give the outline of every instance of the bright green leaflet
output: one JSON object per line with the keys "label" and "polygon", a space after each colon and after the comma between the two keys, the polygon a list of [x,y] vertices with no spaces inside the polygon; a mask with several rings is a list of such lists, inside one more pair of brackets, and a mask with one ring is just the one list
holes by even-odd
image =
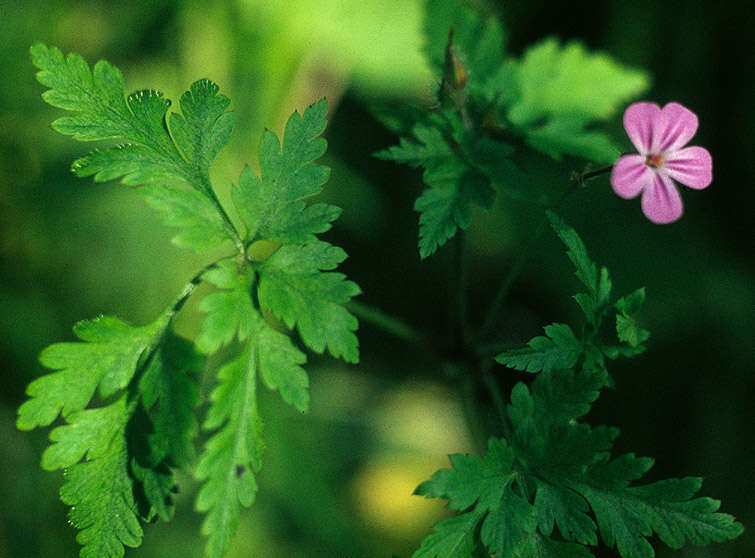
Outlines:
{"label": "bright green leaflet", "polygon": [[530,146],[556,158],[563,154],[583,157],[595,162],[609,164],[615,161],[620,152],[606,133],[588,130],[589,124],[612,117],[629,101],[646,90],[650,81],[643,72],[626,68],[606,54],[587,52],[583,45],[573,42],[561,47],[556,39],[548,38],[528,49],[512,69],[518,93],[510,102],[507,113],[508,120],[522,132]]}
{"label": "bright green leaflet", "polygon": [[141,327],[133,327],[116,318],[104,316],[90,321],[79,322],[74,328],[74,333],[83,342],[69,343],[57,343],[46,348],[40,355],[40,362],[46,367],[57,371],[34,380],[27,388],[27,394],[32,397],[19,407],[17,427],[26,430],[48,425],[56,419],[59,413],[66,419],[70,414],[86,407],[98,386],[101,397],[107,397],[126,387],[136,372],[138,363],[144,352],[157,342],[168,323],[168,316],[164,315],[151,324]]}
{"label": "bright green leaflet", "polygon": [[291,328],[296,327],[304,345],[316,352],[328,351],[335,357],[356,363],[359,358],[356,318],[342,306],[361,291],[357,285],[333,270],[347,257],[343,250],[318,239],[316,235],[329,229],[341,210],[326,204],[307,205],[304,200],[319,193],[329,176],[329,169],[314,162],[325,153],[326,143],[322,137],[328,105],[323,100],[289,118],[282,143],[270,130],[265,133],[260,151],[260,178],[247,167],[231,196],[246,229],[245,246],[264,239],[277,247],[263,262],[236,258],[218,261],[202,278],[219,289],[203,298],[199,308],[206,314],[196,341],[199,350],[209,354],[235,341],[243,345],[242,354],[221,368],[219,386],[212,392],[212,403],[204,427],[215,431],[201,454],[196,476],[204,483],[197,500],[197,510],[208,512],[201,531],[208,536],[207,554],[212,558],[222,557],[230,544],[242,508],[252,505],[257,488],[254,475],[260,470],[263,448],[261,423],[256,404],[256,378],[300,411],[308,409],[308,376],[301,366],[307,359],[288,336],[273,328],[262,316],[262,309],[269,310]]}
{"label": "bright green leaflet", "polygon": [[384,107],[375,112],[387,125],[401,134],[399,144],[377,153],[377,157],[424,168],[423,181],[427,186],[414,207],[419,213],[419,255],[426,259],[460,230],[469,227],[474,204],[486,210],[492,206],[497,190],[510,197],[542,204],[547,202],[543,193],[525,182],[514,161],[514,145],[527,146],[558,159],[565,155],[581,157],[597,163],[613,163],[620,153],[610,136],[591,128],[594,124],[615,116],[626,103],[647,89],[650,80],[644,73],[625,67],[606,54],[587,52],[582,45],[573,42],[562,48],[555,39],[547,39],[527,50],[520,61],[505,53],[505,38],[500,26],[493,18],[480,15],[464,1],[432,1],[428,3],[427,36],[427,55],[437,73],[447,80],[444,59],[449,42],[449,30],[453,28],[452,46],[467,76],[467,82],[452,94],[451,103],[441,87],[436,104],[441,110],[394,110]]}
{"label": "bright green leaflet", "polygon": [[[42,462],[45,469],[66,468],[66,481],[60,498],[71,507],[71,523],[80,530],[81,557],[122,557],[126,546],[139,546],[142,535],[141,521],[173,518],[174,469],[190,467],[195,458],[194,438],[199,428],[194,414],[200,394],[193,374],[204,365],[200,353],[210,354],[237,341],[240,352],[221,367],[203,428],[213,431],[198,461],[196,476],[203,481],[196,508],[208,512],[201,531],[208,536],[207,556],[219,558],[228,550],[242,507],[251,505],[257,488],[254,474],[259,470],[264,446],[256,400],[257,378],[301,412],[309,405],[306,357],[289,337],[263,318],[261,305],[297,328],[306,347],[354,362],[358,362],[357,320],[341,306],[361,291],[334,268],[347,257],[344,251],[318,239],[317,234],[327,231],[342,210],[322,202],[309,205],[303,200],[321,192],[330,170],[314,163],[325,151],[324,129],[327,106],[324,100],[290,117],[282,145],[271,131],[266,133],[260,155],[261,179],[246,169],[232,197],[247,233],[239,234],[215,195],[209,180],[210,165],[230,138],[234,115],[226,110],[230,102],[209,79],[195,82],[180,100],[181,113],[168,113],[169,101],[156,91],[141,91],[126,97],[120,70],[101,60],[91,70],[81,57],[38,44],[31,49],[40,82],[50,88],[42,95],[49,104],[75,113],[56,120],[52,128],[82,141],[115,139],[125,143],[93,152],[72,164],[78,176],[93,176],[96,181],[120,179],[123,184],[134,185],[170,226],[178,227],[174,243],[199,251],[217,248],[230,239],[238,252],[208,266],[191,281],[173,305],[153,323],[137,328],[110,316],[78,323],[73,331],[82,342],[53,344],[42,352],[40,361],[55,371],[34,381],[27,390],[30,397],[19,409],[18,428],[27,429],[48,425],[61,415],[67,423],[54,429]],[[218,288],[199,304],[206,315],[195,343],[176,337],[170,330],[172,319],[202,280]],[[266,261],[252,261],[245,251],[257,239],[275,242],[273,253]],[[86,409],[98,389],[105,406]],[[289,315],[288,303],[294,299],[301,304]]]}
{"label": "bright green leaflet", "polygon": [[138,91],[125,98],[123,78],[120,71],[106,61],[99,61],[92,70],[78,54],[63,56],[58,49],[36,44],[31,49],[33,62],[40,70],[36,78],[50,89],[43,94],[45,101],[56,107],[75,112],[75,116],[60,117],[52,125],[53,129],[82,141],[115,139],[125,144],[96,151],[75,161],[72,167],[78,176],[94,176],[96,182],[120,178],[123,184],[142,186],[139,191],[151,206],[157,209],[167,224],[181,228],[174,241],[177,245],[200,251],[214,248],[228,240],[240,245],[240,240],[216,199],[209,180],[209,168],[216,155],[229,140],[233,122],[233,113],[224,112],[230,101],[218,93],[219,87],[208,80],[199,80],[182,96],[180,104],[183,114],[166,114],[171,103],[157,90]]}

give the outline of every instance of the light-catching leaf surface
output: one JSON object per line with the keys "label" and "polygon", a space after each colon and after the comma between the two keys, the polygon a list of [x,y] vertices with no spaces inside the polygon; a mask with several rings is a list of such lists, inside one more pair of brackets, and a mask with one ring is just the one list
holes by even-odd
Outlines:
{"label": "light-catching leaf surface", "polygon": [[[69,424],[55,428],[50,436],[54,443],[47,449],[43,457],[43,466],[47,469],[65,468],[65,482],[60,491],[61,500],[71,507],[69,517],[72,524],[79,529],[77,540],[81,545],[80,558],[107,558],[124,556],[123,546],[140,546],[142,531],[137,515],[134,494],[134,481],[130,473],[126,434],[126,425],[131,416],[134,405],[126,403],[126,396],[122,395],[119,399],[107,407],[78,411],[68,416]],[[79,462],[85,454],[87,460]]]}
{"label": "light-catching leaf surface", "polygon": [[346,258],[345,251],[324,242],[319,241],[303,245],[284,245],[260,266],[260,281],[258,293],[260,304],[269,309],[290,327],[296,325],[304,343],[315,352],[321,353],[327,348],[334,357],[355,363],[359,360],[358,341],[354,333],[358,326],[357,319],[342,306],[361,292],[356,284],[347,280],[343,274],[327,271],[333,269]]}
{"label": "light-catching leaf surface", "polygon": [[253,343],[248,343],[241,355],[221,368],[218,374],[220,383],[213,391],[210,398],[212,403],[203,427],[207,429],[219,429],[208,441],[195,471],[196,478],[204,482],[197,498],[196,506],[199,511],[208,512],[202,526],[202,533],[208,537],[206,550],[209,558],[220,558],[225,554],[237,525],[241,506],[248,507],[253,503],[257,488],[255,473],[259,471],[264,447],[262,439],[262,423],[258,413],[256,398],[257,351]]}
{"label": "light-catching leaf surface", "polygon": [[39,43],[31,47],[32,61],[40,69],[36,78],[49,89],[42,97],[53,106],[74,112],[74,116],[60,117],[51,126],[57,131],[81,141],[114,139],[126,143],[96,151],[74,162],[72,169],[78,176],[94,176],[95,181],[120,179],[126,185],[144,185],[147,200],[161,215],[167,224],[181,229],[175,240],[177,245],[200,251],[214,248],[228,240],[239,243],[231,225],[218,212],[209,179],[209,168],[218,153],[230,139],[234,114],[226,111],[230,101],[218,92],[218,86],[206,79],[195,82],[179,101],[184,115],[173,113],[167,117],[171,102],[158,91],[142,90],[125,97],[123,76],[119,70],[104,60],[97,62],[92,70],[78,54],[63,55],[59,50]]}
{"label": "light-catching leaf surface", "polygon": [[72,413],[86,407],[98,386],[101,397],[108,397],[127,385],[135,373],[142,354],[155,343],[167,324],[167,315],[163,315],[151,324],[141,327],[131,326],[114,317],[103,316],[93,320],[79,322],[74,328],[74,333],[82,342],[55,343],[40,353],[40,362],[46,367],[57,371],[33,380],[26,389],[30,398],[19,407],[17,425],[19,429],[26,430],[48,425],[60,414],[65,418]]}
{"label": "light-catching leaf surface", "polygon": [[650,81],[645,73],[625,67],[606,54],[588,52],[581,43],[573,42],[561,47],[555,38],[548,38],[528,49],[514,70],[518,92],[509,106],[507,114],[509,120],[523,131],[528,142],[532,147],[557,158],[564,154],[584,157],[597,163],[613,163],[620,153],[606,134],[589,130],[590,124],[613,116],[629,101],[647,89]]}
{"label": "light-catching leaf surface", "polygon": [[320,136],[326,127],[327,102],[323,99],[307,108],[301,116],[297,111],[287,120],[282,146],[276,135],[270,130],[265,131],[259,153],[261,174],[258,178],[249,166],[242,173],[239,186],[232,190],[234,204],[247,229],[246,241],[269,240],[285,243],[302,243],[316,240],[315,234],[327,231],[340,214],[339,208],[325,204],[306,205],[303,200],[320,193],[330,174],[329,167],[317,165],[313,162],[324,154],[327,146],[326,140]]}

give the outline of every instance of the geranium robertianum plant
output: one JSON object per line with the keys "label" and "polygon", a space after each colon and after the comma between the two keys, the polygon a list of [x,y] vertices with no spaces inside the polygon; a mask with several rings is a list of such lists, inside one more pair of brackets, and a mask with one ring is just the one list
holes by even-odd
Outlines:
{"label": "geranium robertianum plant", "polygon": [[[653,557],[652,534],[671,547],[733,539],[743,529],[710,498],[696,497],[702,480],[692,477],[637,483],[653,464],[651,458],[611,454],[617,428],[590,425],[585,418],[602,390],[612,384],[608,362],[641,354],[650,335],[635,318],[646,297],[643,287],[616,297],[608,270],[593,262],[581,237],[557,213],[562,200],[610,170],[612,187],[622,198],[642,194],[642,209],[651,221],[665,224],[681,217],[681,203],[674,181],[699,190],[711,182],[711,157],[703,147],[683,147],[696,132],[697,117],[679,104],[635,103],[625,111],[624,126],[639,154],[624,155],[609,134],[595,129],[647,88],[647,76],[581,46],[545,39],[516,59],[505,52],[504,34],[498,23],[454,2],[431,1],[427,54],[440,79],[436,102],[420,107],[376,107],[386,125],[401,135],[400,143],[377,156],[423,168],[424,191],[417,200],[420,257],[428,258],[452,239],[461,246],[475,206],[488,209],[499,194],[544,206],[542,235],[549,226],[564,244],[581,286],[574,298],[584,316],[579,324],[553,323],[522,347],[492,353],[483,349],[496,337],[496,319],[531,247],[524,247],[478,324],[464,312],[465,284],[460,280],[453,306],[455,334],[452,347],[422,345],[455,369],[450,381],[484,385],[495,417],[483,455],[451,455],[451,469],[440,470],[416,489],[417,495],[445,499],[457,514],[436,524],[414,557],[587,558],[600,541],[626,558]],[[83,59],[37,43],[31,50],[47,103],[74,113],[54,121],[53,129],[83,141],[116,139],[120,144],[89,153],[72,164],[75,174],[132,185],[169,225],[176,228],[175,244],[198,252],[226,247],[227,256],[206,264],[153,322],[137,327],[107,315],[75,325],[76,342],[57,343],[42,351],[40,362],[53,371],[30,384],[16,424],[23,430],[49,425],[61,418],[41,459],[44,469],[65,469],[61,498],[69,506],[83,557],[118,557],[142,541],[144,521],[172,519],[176,470],[190,470],[201,484],[195,507],[206,515],[202,528],[208,557],[221,558],[227,551],[242,509],[254,501],[264,448],[256,392],[259,381],[301,412],[309,407],[305,349],[358,363],[357,315],[407,339],[422,340],[379,312],[349,303],[360,288],[335,270],[347,254],[319,238],[341,214],[336,206],[304,201],[321,192],[330,170],[313,162],[324,154],[325,100],[290,116],[282,140],[268,130],[260,147],[260,176],[247,167],[232,192],[232,209],[219,202],[209,178],[210,165],[229,139],[234,124],[229,102],[209,79],[195,82],[180,100],[180,112],[169,112],[170,103],[156,90],[125,95],[121,72],[103,60],[90,69]],[[565,154],[609,167],[578,174],[557,199],[550,199],[522,170],[517,157],[532,150],[558,160]],[[202,425],[209,437],[197,456],[194,441],[199,429],[197,371],[204,367],[204,358],[226,347]],[[202,281],[216,288],[199,303],[205,316],[196,339],[183,339],[173,332],[174,318]],[[518,370],[534,375],[504,395],[499,379]],[[251,248],[264,240],[265,255]]]}

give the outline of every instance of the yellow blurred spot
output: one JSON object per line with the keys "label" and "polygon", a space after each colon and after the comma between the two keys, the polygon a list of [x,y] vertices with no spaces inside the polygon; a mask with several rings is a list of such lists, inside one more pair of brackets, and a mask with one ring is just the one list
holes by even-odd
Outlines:
{"label": "yellow blurred spot", "polygon": [[376,530],[382,531],[384,535],[397,539],[419,536],[445,514],[444,501],[427,499],[413,494],[416,487],[423,481],[428,479],[434,471],[449,464],[446,458],[423,456],[412,457],[404,456],[380,457],[368,464],[355,478],[352,485],[352,494],[355,501],[354,508],[363,516],[363,520]]}
{"label": "yellow blurred spot", "polygon": [[473,445],[460,402],[455,395],[438,385],[427,382],[418,382],[391,392],[378,408],[374,420],[376,433],[383,442],[394,447],[410,448],[428,454],[444,456],[451,453],[464,453],[474,451]]}

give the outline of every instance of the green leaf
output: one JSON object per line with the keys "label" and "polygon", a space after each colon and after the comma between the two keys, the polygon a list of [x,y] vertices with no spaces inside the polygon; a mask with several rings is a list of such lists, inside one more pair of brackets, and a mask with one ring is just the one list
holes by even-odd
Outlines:
{"label": "green leaf", "polygon": [[475,513],[467,513],[443,520],[435,524],[433,528],[434,532],[426,537],[422,542],[421,547],[413,554],[411,558],[471,558],[476,548],[475,532],[484,512],[479,511]]}
{"label": "green leaf", "polygon": [[744,528],[731,515],[716,512],[721,502],[708,498],[692,498],[700,489],[702,479],[689,477],[681,479],[669,479],[642,486],[629,486],[629,482],[650,468],[652,461],[639,459],[629,454],[607,464],[597,466],[585,474],[585,479],[575,484],[575,488],[581,492],[595,513],[603,541],[610,547],[615,544],[620,554],[625,558],[651,558],[655,555],[652,547],[646,538],[655,532],[663,542],[673,548],[680,548],[687,542],[700,545],[732,539],[740,535]]}
{"label": "green leaf", "polygon": [[583,350],[582,342],[577,339],[569,326],[565,324],[554,323],[544,328],[547,337],[538,336],[529,341],[527,348],[504,351],[495,357],[496,361],[506,366],[522,371],[532,372],[549,371],[556,369],[569,369],[574,367]]}
{"label": "green leaf", "polygon": [[269,389],[278,391],[285,402],[292,405],[302,413],[308,409],[309,399],[308,387],[309,383],[308,377],[301,365],[306,362],[306,356],[296,348],[289,337],[269,327],[264,327],[256,334],[255,341],[257,345],[260,374],[264,383]]}
{"label": "green leaf", "polygon": [[237,338],[243,342],[249,337],[260,318],[252,300],[251,290],[255,280],[247,266],[241,265],[234,260],[224,260],[217,263],[215,267],[204,273],[202,279],[222,289],[206,296],[199,304],[199,309],[207,314],[201,325],[200,331],[196,339],[196,346],[202,353],[210,354]]}
{"label": "green leaf", "polygon": [[501,499],[504,487],[513,480],[512,466],[515,454],[503,439],[490,438],[489,442],[488,453],[484,459],[469,454],[465,455],[457,454],[449,456],[453,468],[437,471],[431,480],[425,481],[415,490],[415,494],[422,495],[429,498],[444,498],[449,500],[448,504],[452,509],[463,510],[471,506],[478,501],[483,508],[493,507]]}
{"label": "green leaf", "polygon": [[[134,483],[128,468],[128,454],[125,430],[134,405],[127,405],[125,395],[105,408],[80,411],[69,416],[70,424],[54,429],[50,438],[57,442],[47,450],[45,460],[46,468],[66,467],[64,484],[60,492],[61,500],[71,507],[69,517],[72,524],[79,529],[77,540],[82,546],[80,553],[81,558],[118,558],[124,555],[123,545],[134,547],[141,545],[142,530],[135,512],[136,506],[133,493]],[[86,462],[77,462],[86,453]]]}
{"label": "green leaf", "polygon": [[537,521],[535,510],[526,500],[511,489],[519,477],[513,468],[515,454],[503,439],[490,438],[488,446],[488,452],[483,460],[473,455],[450,455],[452,469],[437,471],[430,480],[422,483],[414,493],[431,498],[447,498],[452,509],[469,510],[454,518],[442,521],[434,527],[435,532],[424,540],[421,547],[414,556],[470,556],[476,547],[475,536],[477,525],[482,521],[480,539],[490,553],[496,553],[500,556],[509,556],[536,529]]}
{"label": "green leaf", "polygon": [[138,383],[138,389],[141,394],[141,402],[148,415],[154,430],[148,437],[150,453],[149,462],[155,466],[167,458],[172,466],[186,469],[194,459],[195,453],[192,440],[198,431],[198,426],[194,413],[199,398],[197,382],[189,373],[199,370],[202,365],[202,359],[195,353],[192,343],[172,335],[167,337],[153,355],[146,367]]}
{"label": "green leaf", "polygon": [[181,96],[180,103],[182,114],[172,113],[169,118],[170,129],[177,145],[185,157],[199,173],[206,173],[218,154],[230,140],[234,121],[234,114],[226,111],[231,101],[223,95],[219,95],[219,87],[208,79],[201,79],[191,84],[190,89]]}
{"label": "green leaf", "polygon": [[[627,454],[609,461],[609,452],[618,431],[607,427],[592,427],[575,421],[586,413],[603,383],[599,375],[565,371],[538,374],[530,389],[519,383],[512,392],[512,402],[507,410],[514,429],[511,446],[536,490],[534,503],[539,530],[549,536],[556,524],[565,540],[587,544],[596,544],[595,524],[607,546],[616,545],[623,558],[651,558],[655,553],[646,538],[654,532],[669,546],[679,549],[686,541],[701,544],[733,538],[741,532],[741,526],[729,515],[717,513],[719,502],[706,498],[692,498],[700,487],[700,479],[672,479],[641,486],[630,485],[650,469],[652,460]],[[588,514],[592,510],[595,521]]]}
{"label": "green leaf", "polygon": [[[237,241],[234,231],[219,213],[209,179],[209,169],[218,152],[230,140],[234,114],[225,111],[229,103],[227,98],[218,94],[218,86],[208,80],[198,80],[181,98],[182,115],[175,113],[170,115],[170,131],[165,122],[171,102],[158,91],[150,90],[138,91],[125,98],[123,78],[119,70],[106,61],[98,61],[92,70],[78,54],[70,54],[66,57],[57,49],[38,43],[31,48],[32,60],[40,70],[37,75],[38,81],[50,88],[42,97],[51,105],[77,113],[56,120],[52,125],[55,130],[83,141],[116,139],[126,144],[96,151],[74,162],[72,169],[78,176],[94,176],[95,181],[121,179],[122,184],[147,186],[145,195],[151,205],[157,208],[166,223],[183,229],[174,240],[180,246],[200,251],[216,247],[228,240]],[[180,190],[187,187],[194,190]]]}
{"label": "green leaf", "polygon": [[143,196],[149,206],[156,210],[161,216],[165,224],[179,229],[178,233],[172,238],[172,242],[178,247],[191,249],[200,252],[211,250],[219,246],[229,238],[228,231],[224,222],[213,203],[203,194],[197,191],[178,188],[162,185],[145,185],[136,191]]}
{"label": "green leaf", "polygon": [[321,353],[327,348],[334,357],[355,363],[359,360],[358,341],[354,333],[358,326],[357,319],[342,306],[361,292],[356,284],[347,280],[343,274],[323,271],[333,269],[347,257],[340,248],[319,241],[303,245],[285,245],[280,248],[259,267],[260,277],[258,295],[261,306],[269,309],[289,327],[297,327],[303,342],[315,352]]}
{"label": "green leaf", "polygon": [[458,228],[465,229],[470,225],[472,214],[472,202],[483,208],[491,208],[496,193],[491,187],[489,179],[467,161],[461,159],[460,154],[449,145],[449,141],[438,127],[440,123],[436,121],[435,125],[419,124],[413,128],[411,141],[401,137],[399,146],[394,146],[376,154],[377,157],[424,168],[423,180],[428,186],[416,201],[414,209],[420,213],[420,232],[419,249],[421,258],[425,258],[432,254],[450,238],[454,236]]}
{"label": "green leaf", "polygon": [[17,428],[27,430],[52,423],[59,413],[65,418],[87,406],[98,386],[100,395],[105,398],[126,387],[135,373],[141,357],[157,341],[167,324],[167,313],[150,324],[142,327],[131,326],[116,318],[105,316],[92,320],[79,322],[74,328],[74,333],[82,342],[56,343],[44,349],[40,355],[40,362],[46,367],[57,371],[38,378],[29,384],[26,392],[31,398],[21,405],[18,412]]}
{"label": "green leaf", "polygon": [[600,163],[612,163],[620,152],[607,135],[587,129],[591,123],[610,118],[629,101],[647,89],[650,81],[645,73],[625,67],[606,54],[589,52],[579,43],[573,42],[561,47],[555,38],[548,38],[527,50],[516,68],[518,94],[508,108],[508,119],[523,132],[531,146],[557,158],[564,154],[586,157]]}
{"label": "green leaf", "polygon": [[566,541],[576,541],[580,543],[593,546],[597,544],[597,527],[592,519],[588,514],[589,506],[582,496],[571,490],[557,485],[552,485],[539,479],[536,483],[536,491],[534,505],[537,512],[538,529],[546,536],[550,536],[553,531],[554,522],[558,527],[561,534]]}
{"label": "green leaf", "polygon": [[[143,467],[139,464],[137,459],[131,459],[131,471],[134,477],[141,485],[136,487],[137,503],[145,506],[145,510],[142,514],[142,518],[146,521],[153,521],[156,516],[165,521],[170,521],[173,517],[175,508],[173,498],[178,489],[176,485],[175,477],[171,469],[164,462],[156,467]],[[139,502],[139,496],[144,496],[144,502]]]}
{"label": "green leaf", "polygon": [[297,111],[291,116],[286,124],[282,147],[275,133],[268,130],[264,134],[259,156],[260,160],[261,179],[248,166],[242,173],[239,186],[232,191],[233,201],[247,229],[246,240],[271,240],[286,243],[301,243],[315,240],[313,235],[328,230],[331,222],[339,216],[341,210],[324,204],[306,209],[309,213],[304,215],[306,205],[303,200],[320,193],[330,174],[329,167],[315,165],[314,161],[325,153],[327,142],[320,137],[326,126],[327,103],[324,99],[307,108],[301,116]]}
{"label": "green leaf", "polygon": [[213,391],[210,398],[212,403],[204,424],[204,429],[218,429],[207,442],[194,474],[203,484],[197,497],[196,506],[197,510],[208,513],[202,525],[202,533],[208,537],[206,550],[209,558],[220,558],[225,554],[237,525],[241,506],[248,507],[253,503],[257,487],[254,474],[259,471],[264,447],[261,434],[262,424],[258,414],[256,398],[257,351],[254,343],[248,343],[240,356],[222,367],[218,375],[220,383]]}
{"label": "green leaf", "polygon": [[507,486],[497,504],[491,510],[483,522],[480,535],[482,541],[490,553],[499,556],[511,556],[516,549],[520,548],[527,538],[535,532],[537,524],[536,512],[534,507],[525,499],[512,491],[510,486]]}
{"label": "green leaf", "polygon": [[645,299],[645,288],[641,288],[616,301],[615,306],[617,310],[616,321],[616,326],[617,336],[620,341],[627,344],[630,348],[636,351],[630,351],[634,354],[645,349],[642,345],[649,337],[651,333],[640,327],[632,315],[640,309]]}
{"label": "green leaf", "polygon": [[608,270],[601,266],[599,274],[598,267],[589,257],[585,245],[575,230],[554,213],[548,210],[547,215],[554,230],[567,248],[567,255],[577,269],[575,273],[579,280],[587,287],[588,291],[574,296],[584,313],[589,323],[598,328],[600,324],[602,313],[610,299],[612,285]]}

